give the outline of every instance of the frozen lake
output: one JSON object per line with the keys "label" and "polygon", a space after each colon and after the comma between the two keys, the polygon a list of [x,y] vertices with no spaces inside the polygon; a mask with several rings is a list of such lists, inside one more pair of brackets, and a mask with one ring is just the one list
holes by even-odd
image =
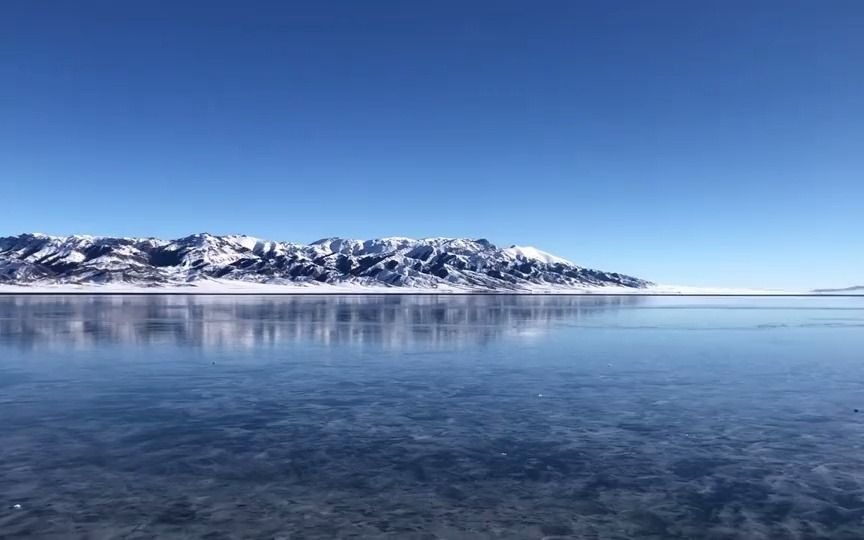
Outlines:
{"label": "frozen lake", "polygon": [[864,298],[752,298],[489,296],[0,296],[0,538],[397,538],[402,539],[557,538],[861,539],[864,535]]}

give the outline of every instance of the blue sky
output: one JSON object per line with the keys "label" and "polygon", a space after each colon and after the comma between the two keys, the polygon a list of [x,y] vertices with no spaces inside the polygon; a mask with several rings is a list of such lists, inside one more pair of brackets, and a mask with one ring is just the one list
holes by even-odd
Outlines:
{"label": "blue sky", "polygon": [[11,0],[0,21],[0,235],[29,231],[175,237],[195,232],[234,233],[305,242],[326,236],[481,236],[502,244],[531,244],[589,266],[631,273],[660,282],[699,285],[798,287],[864,284],[864,3],[857,1],[573,1],[177,2],[39,2]]}

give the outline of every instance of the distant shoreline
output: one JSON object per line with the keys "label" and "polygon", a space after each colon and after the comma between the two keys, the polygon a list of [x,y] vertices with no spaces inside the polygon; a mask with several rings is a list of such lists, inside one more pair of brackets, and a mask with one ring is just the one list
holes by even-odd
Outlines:
{"label": "distant shoreline", "polygon": [[234,296],[251,295],[274,296],[290,296],[294,295],[313,296],[341,295],[346,296],[376,296],[399,295],[424,296],[594,296],[624,297],[637,296],[673,297],[769,297],[864,297],[864,291],[849,291],[839,290],[829,292],[711,287],[697,287],[662,284],[647,287],[595,286],[568,287],[551,284],[533,284],[529,287],[499,289],[478,287],[474,288],[457,286],[427,287],[364,285],[352,283],[335,284],[261,283],[219,279],[208,279],[198,281],[150,286],[125,283],[98,284],[94,283],[68,283],[0,284],[0,295],[169,295],[186,296],[205,295]]}
{"label": "distant shoreline", "polygon": [[281,296],[285,297],[294,296],[460,296],[481,296],[568,297],[691,297],[765,297],[834,298],[864,298],[864,293],[853,294],[849,293],[628,293],[612,292],[606,293],[596,292],[551,292],[547,293],[527,292],[431,292],[426,291],[408,292],[374,292],[370,291],[354,292],[347,291],[343,292],[332,291],[324,292],[274,292],[270,291],[264,292],[249,291],[227,292],[195,291],[184,292],[178,291],[103,291],[83,290],[39,291],[10,291],[0,290],[0,296]]}

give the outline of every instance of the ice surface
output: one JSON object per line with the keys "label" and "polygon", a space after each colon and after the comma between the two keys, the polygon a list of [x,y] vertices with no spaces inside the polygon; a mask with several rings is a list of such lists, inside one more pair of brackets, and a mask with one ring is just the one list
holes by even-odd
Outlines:
{"label": "ice surface", "polygon": [[857,298],[670,298],[587,296],[289,296],[285,297],[117,296],[27,296],[0,296],[0,495],[0,537],[104,538],[420,538],[763,539],[861,539],[864,500],[863,407],[864,300]]}

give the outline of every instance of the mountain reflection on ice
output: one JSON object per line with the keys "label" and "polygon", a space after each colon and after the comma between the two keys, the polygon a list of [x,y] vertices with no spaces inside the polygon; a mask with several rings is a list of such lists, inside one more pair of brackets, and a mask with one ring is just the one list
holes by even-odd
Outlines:
{"label": "mountain reflection on ice", "polygon": [[489,342],[507,333],[534,333],[546,331],[549,325],[561,321],[574,322],[606,310],[635,305],[643,301],[641,297],[577,296],[496,296],[492,295],[438,296],[405,295],[357,296],[185,296],[159,295],[125,296],[68,296],[0,296],[0,333],[20,346],[85,346],[101,343],[119,343],[145,345],[162,343],[207,347],[256,347],[288,341],[306,341],[333,344],[363,343],[394,347],[423,343],[452,345]]}

